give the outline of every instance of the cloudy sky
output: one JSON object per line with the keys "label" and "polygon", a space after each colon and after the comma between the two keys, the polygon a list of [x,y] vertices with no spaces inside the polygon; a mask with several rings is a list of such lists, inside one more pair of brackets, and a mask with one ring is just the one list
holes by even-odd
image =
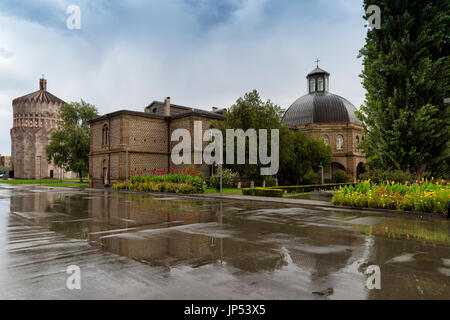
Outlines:
{"label": "cloudy sky", "polygon": [[[67,0],[0,0],[0,154],[10,154],[10,129],[12,125],[12,99],[38,90],[38,80],[43,73],[48,80],[48,91],[68,102],[82,99],[96,105],[102,114],[120,109],[141,110],[152,101],[171,96],[174,103],[205,109],[231,106],[236,99],[252,89],[257,89],[264,99],[270,99],[284,108],[306,93],[306,74],[316,67],[314,61],[319,56],[321,67],[331,73],[330,91],[345,97],[358,107],[363,103],[365,93],[361,85],[361,59],[357,59],[359,49],[363,46],[366,31],[361,0]],[[66,11],[71,4],[81,8],[81,30],[69,30],[65,24],[70,15]]]}

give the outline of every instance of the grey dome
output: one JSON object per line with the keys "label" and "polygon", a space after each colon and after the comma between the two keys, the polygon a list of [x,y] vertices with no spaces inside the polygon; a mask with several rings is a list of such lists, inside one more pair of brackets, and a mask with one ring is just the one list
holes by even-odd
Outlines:
{"label": "grey dome", "polygon": [[317,93],[305,95],[296,100],[287,110],[283,117],[282,122],[289,127],[298,127],[296,126],[316,123],[349,123],[362,124],[356,117],[355,113],[357,110],[354,105],[344,98],[337,95],[325,92],[327,93]]}

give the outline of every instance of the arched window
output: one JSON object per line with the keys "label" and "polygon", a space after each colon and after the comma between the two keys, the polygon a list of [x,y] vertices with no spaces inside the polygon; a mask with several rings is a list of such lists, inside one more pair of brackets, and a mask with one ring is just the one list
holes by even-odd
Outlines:
{"label": "arched window", "polygon": [[342,135],[337,135],[336,140],[336,149],[339,150],[343,150],[344,148],[344,139]]}
{"label": "arched window", "polygon": [[310,92],[315,92],[315,79],[313,78],[311,79],[310,80]]}
{"label": "arched window", "polygon": [[107,146],[108,144],[108,126],[105,124],[102,130],[102,144],[103,146]]}
{"label": "arched window", "polygon": [[323,91],[323,78],[319,78],[318,81],[318,91]]}
{"label": "arched window", "polygon": [[356,136],[356,147],[358,150],[358,146],[360,142],[360,140],[359,136]]}
{"label": "arched window", "polygon": [[328,135],[323,135],[322,138],[325,144],[328,145],[329,143],[329,139]]}

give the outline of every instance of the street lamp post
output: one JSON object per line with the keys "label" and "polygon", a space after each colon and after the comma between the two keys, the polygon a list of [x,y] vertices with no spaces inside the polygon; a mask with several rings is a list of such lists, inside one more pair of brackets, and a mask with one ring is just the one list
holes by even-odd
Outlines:
{"label": "street lamp post", "polygon": [[322,184],[323,186],[324,182],[323,167],[322,163],[319,164],[320,174],[320,184]]}
{"label": "street lamp post", "polygon": [[128,191],[128,175],[129,171],[128,164],[128,144],[120,144],[120,146],[124,146],[126,149],[126,188]]}
{"label": "street lamp post", "polygon": [[[448,201],[447,207],[448,205],[447,219],[450,219],[450,201]],[[444,101],[445,104],[450,104],[450,98],[445,98]]]}
{"label": "street lamp post", "polygon": [[223,176],[222,163],[220,163],[220,194],[221,196],[223,192],[222,188],[223,190],[223,185],[222,187],[223,181]]}

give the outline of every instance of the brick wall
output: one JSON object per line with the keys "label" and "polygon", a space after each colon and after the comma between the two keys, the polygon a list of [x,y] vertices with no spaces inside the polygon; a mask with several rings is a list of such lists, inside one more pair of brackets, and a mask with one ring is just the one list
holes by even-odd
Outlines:
{"label": "brick wall", "polygon": [[[182,127],[190,131],[192,139],[194,132],[194,121],[203,121],[203,131],[209,129],[211,122],[210,118],[199,116],[189,116],[173,119],[169,122],[165,118],[139,115],[125,112],[120,112],[112,116],[105,116],[95,121],[91,125],[90,183],[92,187],[104,186],[104,169],[106,164],[109,185],[126,179],[127,172],[126,147],[119,144],[124,143],[128,144],[128,167],[130,171],[148,172],[154,169],[162,170],[169,166],[179,170],[190,165],[182,165],[176,166],[172,163],[168,149],[169,139],[169,126],[170,128],[170,137],[174,130]],[[106,125],[110,133],[109,145],[102,145],[102,130]],[[205,175],[209,175],[211,168],[207,165],[201,165],[197,166]],[[191,140],[192,162],[194,157],[193,139]],[[178,143],[170,142],[170,151]],[[202,146],[206,146],[209,142],[204,142]]]}

